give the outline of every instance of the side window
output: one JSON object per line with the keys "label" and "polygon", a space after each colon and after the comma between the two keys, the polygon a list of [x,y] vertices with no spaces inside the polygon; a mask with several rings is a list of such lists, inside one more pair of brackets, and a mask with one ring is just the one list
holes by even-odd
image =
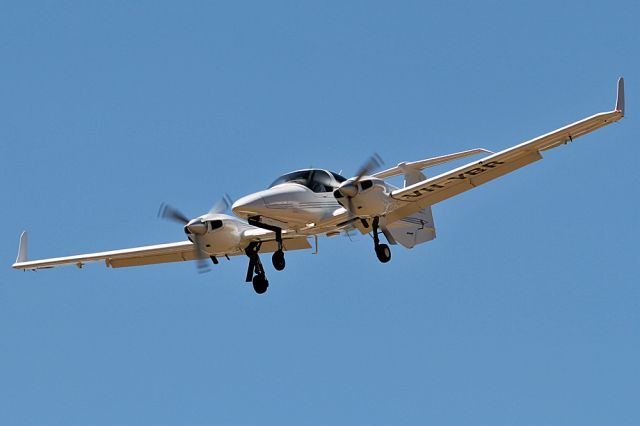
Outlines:
{"label": "side window", "polygon": [[364,191],[372,187],[373,186],[373,182],[371,180],[367,179],[368,180],[363,180],[360,182],[360,186],[363,191]]}
{"label": "side window", "polygon": [[287,182],[296,183],[306,186],[308,185],[309,181],[309,171],[304,171],[300,172],[295,172],[290,174],[287,180]]}
{"label": "side window", "polygon": [[311,178],[309,187],[313,192],[320,193],[332,192],[333,190],[334,181],[330,175],[326,172],[322,170],[315,170]]}
{"label": "side window", "polygon": [[288,182],[297,183],[306,186],[308,185],[309,176],[310,172],[308,171],[299,171],[297,172],[293,172],[282,176],[275,180],[269,187],[270,188],[277,185]]}

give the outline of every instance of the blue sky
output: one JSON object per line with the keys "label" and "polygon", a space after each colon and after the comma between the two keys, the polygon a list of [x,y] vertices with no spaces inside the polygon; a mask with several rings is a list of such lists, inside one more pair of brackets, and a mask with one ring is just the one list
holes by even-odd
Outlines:
{"label": "blue sky", "polygon": [[[0,7],[0,183],[2,190],[0,268],[0,424],[526,424],[640,424],[640,324],[638,179],[638,125],[634,115],[640,71],[637,2],[565,2],[282,2],[3,2]],[[476,147],[500,150],[613,106],[617,76],[626,76],[628,118],[545,155],[545,160],[434,207],[438,239],[409,251],[395,246],[390,264],[378,263],[369,237],[321,239],[319,256],[306,252],[290,253],[285,272],[268,271],[271,285],[267,294],[259,297],[243,281],[247,261],[237,257],[200,276],[190,263],[110,270],[100,265],[25,273],[11,270],[21,229],[30,231],[30,257],[39,258],[175,241],[185,238],[179,226],[155,219],[160,202],[170,202],[192,216],[205,212],[225,192],[235,198],[266,187],[278,174],[313,165],[351,173],[374,151],[391,165]]]}

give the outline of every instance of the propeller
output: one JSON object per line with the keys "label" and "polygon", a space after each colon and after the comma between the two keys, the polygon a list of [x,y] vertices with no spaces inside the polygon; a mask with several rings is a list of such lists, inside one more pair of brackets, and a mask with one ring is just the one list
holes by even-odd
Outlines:
{"label": "propeller", "polygon": [[[197,258],[197,268],[200,273],[209,271],[209,264],[206,260],[209,256],[204,249],[202,238],[207,232],[208,229],[206,221],[204,221],[199,217],[191,220],[176,208],[166,203],[162,203],[157,216],[160,218],[177,222],[183,225],[185,233],[190,236],[194,244]],[[225,194],[222,199],[215,203],[209,211],[208,214],[221,214],[228,210],[232,203],[232,201],[228,194]]]}
{"label": "propeller", "polygon": [[232,199],[229,195],[225,193],[223,197],[217,202],[213,205],[209,211],[210,214],[220,214],[225,212],[230,208],[233,203]]}
{"label": "propeller", "polygon": [[355,180],[357,183],[363,176],[368,175],[374,170],[381,166],[384,162],[380,156],[375,152],[367,161],[365,161],[358,171]]}
{"label": "propeller", "polygon": [[158,213],[158,217],[161,218],[175,221],[186,225],[190,220],[181,212],[172,206],[162,202]]}
{"label": "propeller", "polygon": [[359,193],[358,184],[362,177],[368,175],[384,163],[381,157],[376,153],[375,153],[365,161],[358,170],[355,177],[347,180],[340,185],[334,192],[334,196],[337,198],[344,197],[347,199],[347,209],[351,218],[354,216],[353,198]]}

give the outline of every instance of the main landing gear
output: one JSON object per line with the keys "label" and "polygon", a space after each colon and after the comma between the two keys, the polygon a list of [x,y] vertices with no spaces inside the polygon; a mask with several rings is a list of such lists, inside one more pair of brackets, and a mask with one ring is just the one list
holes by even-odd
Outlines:
{"label": "main landing gear", "polygon": [[385,263],[389,262],[391,258],[391,250],[387,244],[380,244],[378,233],[379,233],[379,218],[375,217],[372,224],[373,230],[374,247],[375,251],[377,257],[380,262]]}
{"label": "main landing gear", "polygon": [[254,290],[257,294],[262,294],[266,292],[269,285],[263,266],[258,254],[261,243],[257,242],[252,242],[245,250],[246,255],[249,257],[249,263],[246,278],[246,282],[252,282]]}
{"label": "main landing gear", "polygon": [[[265,293],[269,285],[262,263],[259,257],[260,242],[253,242],[244,250],[249,259],[249,263],[246,278],[246,282],[252,282],[255,292],[259,294]],[[248,222],[252,225],[275,232],[278,249],[272,254],[272,264],[277,271],[281,271],[285,269],[286,264],[281,233],[281,229],[277,227],[261,223],[257,218],[250,218]]]}
{"label": "main landing gear", "polygon": [[[269,285],[262,263],[259,257],[259,251],[261,243],[252,242],[245,250],[246,255],[249,257],[249,263],[246,278],[246,282],[252,282],[254,290],[258,294],[262,294],[266,292]],[[278,250],[273,254],[272,261],[276,270],[280,271],[284,269],[285,265],[284,253],[282,250]]]}

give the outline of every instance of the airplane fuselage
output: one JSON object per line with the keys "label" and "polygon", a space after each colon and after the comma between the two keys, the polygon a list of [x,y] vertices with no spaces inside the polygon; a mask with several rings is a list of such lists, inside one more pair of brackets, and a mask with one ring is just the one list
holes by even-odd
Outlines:
{"label": "airplane fuselage", "polygon": [[[346,197],[335,190],[342,184],[343,188],[349,185],[350,181],[332,173],[322,170],[302,170],[283,175],[289,179],[278,180],[269,188],[240,198],[231,206],[234,214],[242,218],[259,218],[262,222],[285,229],[299,230],[326,221],[348,209],[356,216],[363,218],[382,216],[393,209],[399,201],[392,199],[390,193],[397,188],[377,178],[367,177],[354,184],[354,197]],[[316,177],[320,174],[324,179],[327,175],[338,177],[333,179],[325,179],[320,183]],[[303,173],[307,173],[308,179],[292,179]]]}

